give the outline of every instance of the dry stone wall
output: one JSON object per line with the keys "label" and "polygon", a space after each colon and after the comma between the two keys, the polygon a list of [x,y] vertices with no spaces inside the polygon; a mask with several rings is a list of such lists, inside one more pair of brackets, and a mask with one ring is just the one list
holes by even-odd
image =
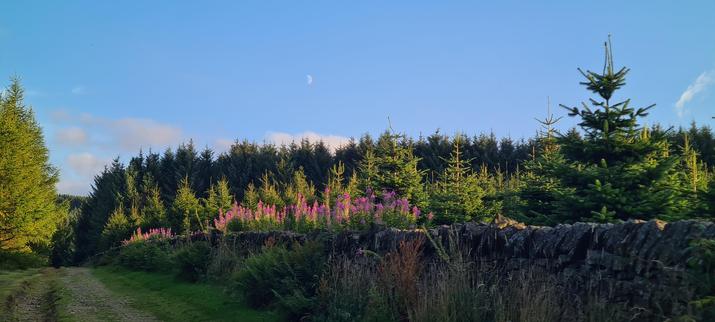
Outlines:
{"label": "dry stone wall", "polygon": [[510,272],[529,269],[543,271],[554,276],[576,294],[584,295],[596,282],[601,290],[607,289],[611,300],[624,303],[634,307],[656,307],[664,312],[675,313],[685,308],[692,289],[686,272],[687,260],[692,254],[689,245],[690,241],[702,238],[715,239],[715,223],[700,221],[682,221],[670,223],[654,220],[650,221],[631,221],[613,224],[580,223],[550,227],[523,226],[518,224],[503,226],[474,223],[468,223],[437,227],[428,231],[420,230],[374,229],[364,232],[343,232],[339,233],[319,232],[307,234],[300,234],[289,232],[246,232],[224,236],[236,247],[243,249],[258,249],[267,242],[274,243],[303,242],[307,240],[320,240],[335,252],[350,255],[361,249],[383,254],[396,250],[401,241],[421,238],[425,240],[424,257],[438,262],[441,258],[437,248],[442,248],[449,254],[457,251],[479,263],[489,263],[500,268],[506,275]]}

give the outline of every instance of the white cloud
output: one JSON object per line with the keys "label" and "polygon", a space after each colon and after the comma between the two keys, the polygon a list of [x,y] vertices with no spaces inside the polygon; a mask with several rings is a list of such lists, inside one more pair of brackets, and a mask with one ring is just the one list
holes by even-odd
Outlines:
{"label": "white cloud", "polygon": [[67,158],[67,163],[72,170],[77,174],[82,177],[87,178],[92,178],[103,170],[105,165],[109,164],[110,160],[106,159],[100,158],[91,153],[85,152],[84,153],[70,154]]}
{"label": "white cloud", "polygon": [[82,85],[78,85],[73,88],[72,87],[71,93],[77,95],[81,95],[86,94],[86,87]]}
{"label": "white cloud", "polygon": [[71,120],[72,118],[71,114],[66,110],[64,109],[57,109],[52,111],[51,112],[51,118],[53,122],[58,123],[66,122]]}
{"label": "white cloud", "polygon": [[66,180],[62,178],[56,185],[56,188],[60,194],[81,195],[87,195],[88,191],[88,187],[90,187],[92,179],[78,180]]}
{"label": "white cloud", "polygon": [[689,102],[693,99],[695,95],[705,90],[707,86],[711,84],[713,80],[713,74],[715,71],[707,71],[699,75],[695,81],[687,87],[687,88],[681,95],[678,101],[675,103],[676,111],[679,117],[682,117],[685,110],[685,104]]}
{"label": "white cloud", "polygon": [[224,152],[230,150],[231,146],[233,145],[235,141],[223,138],[214,141],[213,148],[214,146],[215,151],[219,153]]}
{"label": "white cloud", "polygon": [[270,132],[266,134],[265,138],[267,142],[273,143],[279,145],[286,145],[295,142],[297,143],[304,139],[314,143],[321,141],[328,147],[331,152],[333,152],[339,147],[348,143],[350,139],[346,137],[334,135],[324,135],[309,131],[296,134],[292,134],[281,132]]}
{"label": "white cloud", "polygon": [[159,123],[149,119],[127,118],[111,121],[111,129],[114,133],[117,141],[122,148],[130,150],[136,150],[142,147],[161,147],[180,143],[182,139],[182,132],[179,128],[169,125]]}
{"label": "white cloud", "polygon": [[86,132],[82,128],[76,127],[65,128],[57,131],[56,138],[59,143],[65,145],[82,145],[88,143],[88,136]]}
{"label": "white cloud", "polygon": [[[113,119],[98,117],[88,113],[73,114],[61,109],[52,112],[52,120],[57,123],[76,124],[76,126],[60,130],[57,136],[58,142],[65,144],[75,144],[92,143],[101,148],[110,148],[115,152],[125,151],[130,152],[135,152],[141,148],[161,148],[181,143],[183,139],[183,134],[180,128],[167,124],[157,122],[151,119],[137,118],[129,118]],[[92,142],[87,141],[91,135]]]}

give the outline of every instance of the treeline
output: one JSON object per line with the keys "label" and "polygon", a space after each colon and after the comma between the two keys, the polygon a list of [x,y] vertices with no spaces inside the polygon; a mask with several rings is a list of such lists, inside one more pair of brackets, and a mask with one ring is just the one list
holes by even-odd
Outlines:
{"label": "treeline", "polygon": [[[334,197],[337,190],[359,195],[366,189],[398,191],[413,203],[435,213],[435,223],[441,224],[473,219],[486,220],[498,213],[534,224],[552,224],[585,220],[603,221],[632,218],[651,218],[674,219],[694,217],[707,209],[684,203],[686,199],[672,201],[680,206],[667,215],[661,209],[671,209],[661,203],[653,203],[652,213],[636,213],[641,210],[609,215],[609,209],[617,204],[607,200],[597,202],[606,207],[603,217],[593,216],[590,209],[575,216],[573,207],[557,204],[558,199],[575,205],[586,201],[571,199],[552,182],[536,175],[550,151],[549,144],[575,140],[571,145],[586,144],[579,132],[571,131],[561,137],[554,132],[525,141],[499,140],[493,135],[482,135],[471,138],[463,135],[447,136],[439,133],[415,140],[386,131],[375,140],[367,135],[332,152],[321,142],[313,143],[306,141],[281,147],[244,141],[237,142],[226,152],[216,155],[210,148],[199,152],[191,142],[160,154],[151,152],[132,157],[126,166],[116,160],[95,178],[92,193],[82,208],[76,224],[77,260],[82,259],[127,237],[133,228],[171,227],[177,232],[202,229],[204,223],[217,215],[219,209],[228,209],[234,201],[254,209],[258,201],[282,206],[292,204],[299,193],[311,201]],[[657,126],[639,131],[658,138],[664,147],[663,153],[679,157],[677,168],[668,171],[681,172],[678,191],[692,189],[685,156],[694,156],[700,173],[695,185],[707,189],[715,143],[711,129],[693,124],[691,128],[666,131]],[[635,205],[644,201],[619,195]],[[333,190],[324,196],[326,187]],[[602,207],[591,206],[600,212]]]}
{"label": "treeline", "polygon": [[161,153],[141,151],[125,165],[117,159],[94,178],[91,194],[87,198],[58,197],[54,189],[58,173],[49,163],[41,132],[29,107],[22,105],[22,89],[15,79],[0,101],[0,157],[0,248],[15,250],[51,251],[56,264],[80,262],[95,254],[117,246],[136,229],[168,227],[177,233],[209,230],[212,220],[235,203],[254,211],[259,204],[289,208],[301,202],[332,208],[341,197],[375,197],[373,205],[379,205],[384,191],[394,193],[418,209],[401,213],[431,213],[427,222],[424,215],[415,224],[446,224],[463,221],[488,220],[500,214],[529,224],[546,225],[584,221],[608,222],[631,219],[664,219],[712,218],[715,211],[715,140],[711,128],[694,124],[689,129],[667,129],[660,126],[642,126],[640,122],[652,107],[633,108],[629,101],[611,102],[612,94],[625,84],[626,67],[616,71],[608,54],[603,73],[582,72],[586,80],[583,84],[597,97],[577,107],[564,106],[569,116],[579,119],[578,127],[561,133],[555,130],[558,119],[548,114],[536,136],[527,140],[498,139],[495,135],[445,135],[439,132],[415,139],[389,130],[375,138],[366,135],[332,151],[323,143],[304,141],[284,146],[237,141],[225,152],[218,154],[209,149],[198,150],[191,141]]}
{"label": "treeline", "polygon": [[626,68],[615,70],[609,53],[602,73],[582,72],[587,81],[581,83],[599,97],[577,107],[563,106],[571,116],[580,119],[578,127],[561,134],[554,129],[558,119],[549,114],[542,122],[542,129],[534,138],[527,140],[497,139],[493,134],[470,137],[462,135],[447,136],[438,132],[426,137],[414,139],[388,131],[376,138],[366,135],[331,152],[325,144],[305,141],[284,146],[237,141],[228,151],[217,155],[210,148],[199,152],[191,142],[160,154],[151,152],[131,158],[126,166],[116,160],[95,178],[93,190],[75,223],[76,260],[82,260],[96,252],[116,245],[137,227],[147,228],[168,227],[179,233],[206,229],[221,209],[227,209],[235,202],[254,210],[259,202],[280,207],[293,205],[302,198],[328,206],[341,194],[355,196],[392,191],[433,216],[432,223],[439,224],[473,220],[487,220],[499,214],[531,224],[548,225],[581,221],[607,222],[631,219],[663,219],[712,218],[715,211],[715,181],[712,168],[715,163],[715,140],[711,128],[693,125],[688,129],[668,129],[658,126],[644,127],[639,123],[652,107],[633,108],[629,101],[611,102],[612,94],[625,84]]}

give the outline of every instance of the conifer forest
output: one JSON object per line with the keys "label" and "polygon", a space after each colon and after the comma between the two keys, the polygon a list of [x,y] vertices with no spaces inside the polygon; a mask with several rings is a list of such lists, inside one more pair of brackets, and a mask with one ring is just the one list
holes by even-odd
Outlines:
{"label": "conifer forest", "polygon": [[[308,137],[281,144],[238,137],[223,150],[201,145],[192,139],[164,148],[145,146],[130,155],[118,153],[95,174],[86,195],[69,194],[58,189],[64,169],[53,164],[48,133],[30,102],[33,94],[24,75],[9,75],[0,94],[0,321],[715,321],[715,136],[711,118],[696,119],[688,126],[674,126],[652,119],[654,111],[672,108],[644,97],[628,98],[632,70],[620,64],[637,58],[620,59],[619,50],[630,47],[609,36],[587,49],[599,55],[571,54],[577,57],[600,57],[583,63],[593,68],[572,68],[579,80],[579,100],[534,105],[533,136],[518,138],[487,132],[434,132],[413,137],[388,121],[383,132],[358,135],[336,146]],[[308,74],[308,87],[319,80]],[[564,81],[575,75],[554,75]]]}

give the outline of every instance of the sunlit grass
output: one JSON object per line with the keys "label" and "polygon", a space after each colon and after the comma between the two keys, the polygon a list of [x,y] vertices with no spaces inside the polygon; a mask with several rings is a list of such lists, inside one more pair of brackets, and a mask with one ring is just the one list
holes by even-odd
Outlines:
{"label": "sunlit grass", "polygon": [[92,270],[92,274],[108,287],[112,291],[118,294],[132,299],[132,305],[138,309],[153,313],[159,319],[169,321],[279,321],[280,316],[272,312],[249,309],[245,304],[226,294],[220,286],[201,283],[194,284],[177,280],[174,276],[165,274],[141,272],[112,268],[98,268]]}

